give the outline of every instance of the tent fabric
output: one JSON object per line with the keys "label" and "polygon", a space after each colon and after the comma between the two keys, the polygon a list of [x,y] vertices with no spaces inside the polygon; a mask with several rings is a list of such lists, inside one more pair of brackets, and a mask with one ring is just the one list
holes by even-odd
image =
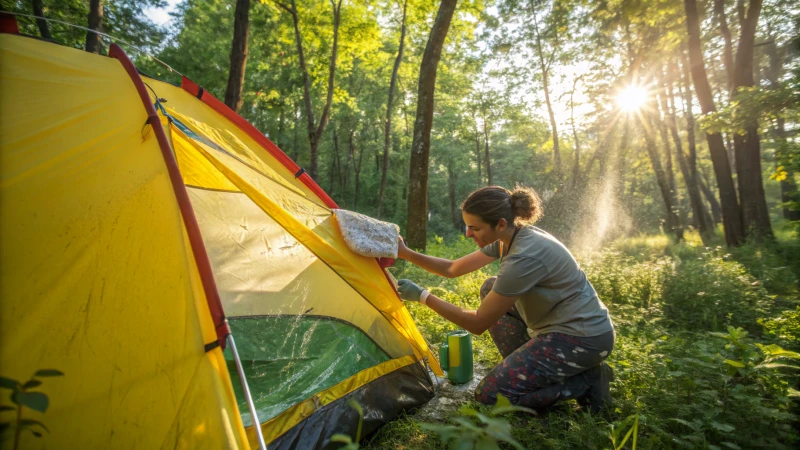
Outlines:
{"label": "tent fabric", "polygon": [[[0,36],[0,309],[0,376],[25,381],[38,369],[58,369],[64,377],[43,378],[37,390],[49,396],[49,407],[44,414],[26,408],[24,418],[41,421],[50,431],[40,439],[24,432],[21,448],[248,448],[226,364],[220,348],[206,353],[203,345],[217,338],[182,219],[156,139],[142,127],[148,115],[128,75],[117,60],[5,33]],[[13,421],[14,412],[1,412],[0,422]]]}
{"label": "tent fabric", "polygon": [[[41,421],[52,431],[39,441],[28,435],[25,448],[139,447],[144,448],[257,448],[255,425],[263,431],[270,448],[329,448],[332,433],[354,433],[359,421],[346,401],[355,398],[365,410],[364,433],[429,400],[434,392],[426,366],[441,375],[441,369],[377,260],[355,254],[347,247],[332,209],[337,206],[313,180],[257,130],[185,77],[180,87],[145,77],[146,93],[136,71],[117,60],[24,37],[0,34],[0,238],[0,376],[24,381],[38,369],[59,369],[66,376],[49,379],[39,388],[51,398],[47,413],[32,412],[29,418]],[[250,416],[230,351],[213,347],[232,328],[258,416]],[[0,412],[0,421],[14,421],[9,412]],[[230,322],[220,322],[222,309]]]}
{"label": "tent fabric", "polygon": [[[147,81],[159,97],[167,100],[164,110],[170,117],[172,140],[180,166],[203,167],[201,175],[185,178],[211,259],[224,307],[235,329],[239,320],[256,317],[312,314],[335,318],[360,330],[391,358],[408,363],[421,360],[429,350],[415,341],[411,332],[418,331],[408,316],[406,324],[398,322],[407,312],[396,298],[366,297],[376,289],[392,290],[385,277],[367,278],[353,262],[364,261],[363,270],[381,270],[374,259],[358,256],[348,249],[335,222],[335,215],[317,199],[304,197],[303,188],[275,178],[278,174],[250,157],[254,153],[239,140],[228,141],[223,133],[182,113],[168,86]],[[309,416],[308,405],[320,407],[319,393],[283,411],[280,404],[267,407],[271,386],[292,385],[292,375],[281,371],[281,357],[262,351],[274,344],[275,336],[269,332],[258,333],[258,329],[267,330],[274,327],[255,327],[249,336],[255,340],[253,347],[263,350],[243,356],[254,375],[261,368],[273,368],[258,375],[279,377],[277,382],[251,385],[263,431],[268,442],[282,441]],[[388,374],[381,365],[359,371],[358,364],[344,364],[339,375],[350,375],[339,384],[346,387],[328,389],[325,405]],[[415,405],[422,404],[433,395],[429,379],[426,374],[418,384],[428,388],[416,391]],[[340,379],[327,372],[325,383],[300,384],[299,391],[308,394]],[[303,352],[296,353],[294,357],[305,360],[308,356],[308,345]],[[392,304],[375,305],[371,299],[396,302]],[[299,322],[295,316],[282,319],[293,323]],[[313,371],[309,362],[303,366],[303,371]],[[287,333],[280,332],[277,337],[286,341]],[[295,324],[288,335],[299,332]],[[230,183],[223,188],[220,179]],[[354,307],[365,301],[365,307]],[[305,334],[304,342],[311,340]]]}

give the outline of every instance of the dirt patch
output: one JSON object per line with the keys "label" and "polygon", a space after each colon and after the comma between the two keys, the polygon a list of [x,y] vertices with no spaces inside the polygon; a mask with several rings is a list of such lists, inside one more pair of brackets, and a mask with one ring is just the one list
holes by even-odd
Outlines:
{"label": "dirt patch", "polygon": [[468,402],[474,399],[474,391],[479,383],[490,370],[476,363],[474,366],[474,374],[473,378],[470,382],[463,384],[452,384],[447,378],[437,377],[431,373],[436,391],[436,396],[416,412],[414,416],[417,419],[423,421],[441,421],[450,416],[462,406]]}

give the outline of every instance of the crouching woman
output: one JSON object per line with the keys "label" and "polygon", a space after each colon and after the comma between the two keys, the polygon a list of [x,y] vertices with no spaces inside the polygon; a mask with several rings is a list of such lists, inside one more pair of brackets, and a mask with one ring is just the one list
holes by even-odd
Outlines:
{"label": "crouching woman", "polygon": [[400,239],[399,257],[439,276],[453,278],[475,271],[498,259],[500,263],[497,275],[486,280],[480,291],[481,304],[477,310],[464,309],[440,299],[409,280],[400,280],[398,289],[403,300],[421,302],[449,321],[478,336],[488,330],[504,359],[478,385],[474,397],[481,403],[494,404],[499,393],[508,398],[516,405],[538,409],[547,407],[560,400],[575,399],[595,413],[611,405],[609,384],[613,376],[611,369],[604,361],[614,349],[615,331],[607,309],[568,249],[554,237],[533,225],[541,217],[542,208],[539,196],[530,188],[516,187],[513,192],[499,186],[489,186],[473,192],[462,205],[462,215],[467,228],[466,233],[481,249],[453,261],[429,256],[408,249]]}

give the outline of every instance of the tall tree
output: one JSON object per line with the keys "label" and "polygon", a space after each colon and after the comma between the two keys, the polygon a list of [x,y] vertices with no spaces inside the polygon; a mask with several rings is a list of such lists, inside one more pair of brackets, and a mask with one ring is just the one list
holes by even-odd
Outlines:
{"label": "tall tree", "polygon": [[677,126],[676,100],[672,82],[676,75],[677,71],[674,61],[670,61],[667,75],[662,80],[663,98],[661,105],[664,115],[664,121],[671,134],[676,150],[676,155],[688,194],[696,225],[704,245],[710,245],[710,241],[713,235],[713,228],[708,214],[703,203],[696,177],[696,169],[692,169],[683,151],[683,147]]}
{"label": "tall tree", "polygon": [[438,66],[444,42],[446,37],[456,8],[457,0],[442,0],[429,36],[420,67],[418,90],[418,102],[414,128],[410,162],[408,204],[407,225],[407,243],[410,247],[425,250],[427,237],[427,214],[428,166],[430,150],[430,139],[433,117],[435,84]]}
{"label": "tall tree", "polygon": [[393,100],[398,74],[402,60],[406,33],[407,0],[404,0],[399,47],[395,61],[390,82],[386,113],[386,117],[384,131],[384,146],[382,170],[378,202],[378,210],[377,215],[381,218],[387,179],[387,175],[389,164],[389,153],[391,145],[391,128],[393,108]]}
{"label": "tall tree", "polygon": [[572,181],[571,186],[573,189],[577,186],[580,170],[580,164],[581,152],[580,141],[578,135],[575,116],[575,107],[574,96],[578,84],[585,75],[581,75],[574,78],[572,90],[570,92],[570,121],[573,134],[574,156],[574,160],[572,172]]}
{"label": "tall tree", "polygon": [[312,178],[317,179],[318,161],[318,151],[325,127],[328,122],[333,96],[336,67],[338,38],[342,0],[330,0],[333,12],[333,40],[329,68],[326,102],[320,118],[319,123],[315,123],[311,92],[311,80],[304,53],[303,43],[299,25],[299,17],[295,0],[290,0],[289,5],[276,1],[276,4],[290,14],[293,20],[295,39],[303,82],[303,92],[310,148],[310,159],[309,174]]}
{"label": "tall tree", "polygon": [[725,0],[714,0],[714,13],[717,18],[724,44],[723,53],[723,61],[727,78],[727,90],[730,95],[733,91],[734,69],[734,65],[732,45],[732,36],[728,25],[725,7]]}
{"label": "tall tree", "polygon": [[88,27],[90,31],[87,31],[85,47],[86,52],[99,53],[101,47],[100,38],[98,34],[94,31],[101,31],[101,25],[103,18],[103,9],[102,0],[89,0],[90,7],[88,17]]}
{"label": "tall tree", "polygon": [[42,0],[32,0],[33,12],[37,17],[36,21],[42,37],[49,40],[52,40],[52,36],[50,32],[48,22],[44,18],[44,11],[43,4]]}
{"label": "tall tree", "polygon": [[249,16],[250,0],[237,0],[234,15],[234,25],[232,45],[230,55],[230,68],[227,87],[225,94],[225,104],[237,113],[241,107],[243,102],[242,95],[248,51]]}
{"label": "tall tree", "polygon": [[[542,88],[548,113],[552,133],[553,151],[553,158],[556,170],[556,177],[560,181],[562,174],[562,164],[557,125],[554,111],[550,97],[550,89],[549,85],[550,77],[550,72],[559,47],[558,43],[559,35],[558,25],[554,25],[550,27],[553,41],[555,43],[549,55],[545,55],[545,49],[543,48],[542,37],[543,32],[540,31],[537,13],[537,0],[529,0],[529,6],[532,17],[532,22],[535,38],[534,42],[542,78]],[[557,1],[553,7],[557,8]]]}
{"label": "tall tree", "polygon": [[[719,188],[726,242],[730,246],[735,246],[744,242],[744,232],[741,213],[732,177],[730,166],[722,137],[719,133],[706,131],[706,137]],[[687,19],[688,43],[690,67],[697,98],[704,114],[712,113],[716,110],[710,85],[707,78],[700,34],[699,17],[696,0],[683,0]]]}
{"label": "tall tree", "polygon": [[661,159],[652,134],[655,130],[654,123],[659,118],[653,118],[651,114],[645,114],[645,117],[639,116],[642,126],[642,131],[645,141],[647,153],[657,181],[664,203],[666,215],[665,231],[669,234],[674,234],[674,238],[676,242],[682,240],[684,231],[677,213],[677,203],[674,191],[670,189],[668,177],[661,163]]}
{"label": "tall tree", "polygon": [[[735,159],[744,230],[748,233],[752,232],[756,237],[772,237],[772,231],[766,201],[761,169],[760,139],[757,120],[753,119],[746,124],[744,134],[737,133],[734,137]],[[740,12],[740,26],[741,30],[737,49],[733,85],[734,97],[739,95],[737,91],[743,88],[753,87],[755,83],[753,65],[753,58],[756,28],[762,5],[762,0],[750,0],[746,14]]]}

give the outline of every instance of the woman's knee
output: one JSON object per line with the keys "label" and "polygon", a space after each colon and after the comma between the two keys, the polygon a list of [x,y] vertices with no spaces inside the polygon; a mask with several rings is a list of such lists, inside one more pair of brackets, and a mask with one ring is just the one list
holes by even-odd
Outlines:
{"label": "woman's knee", "polygon": [[476,401],[483,404],[492,405],[496,404],[497,398],[497,394],[496,389],[491,388],[491,383],[487,382],[487,378],[483,378],[474,391],[474,397]]}
{"label": "woman's knee", "polygon": [[496,276],[492,276],[494,277],[487,278],[482,285],[480,289],[480,297],[481,301],[485,298],[492,289],[494,285],[497,278]]}

